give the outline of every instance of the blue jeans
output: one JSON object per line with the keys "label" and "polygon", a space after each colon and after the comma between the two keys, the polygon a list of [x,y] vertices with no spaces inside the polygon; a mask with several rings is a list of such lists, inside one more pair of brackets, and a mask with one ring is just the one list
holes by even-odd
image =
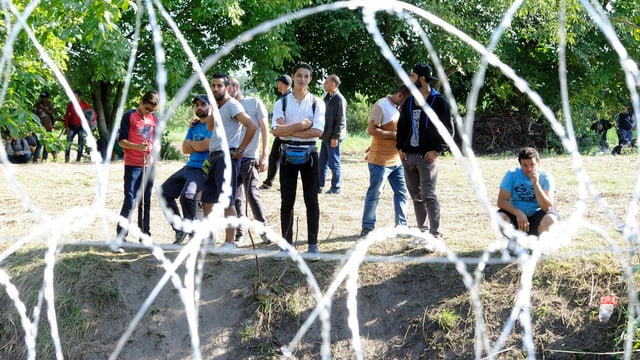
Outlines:
{"label": "blue jeans", "polygon": [[68,144],[65,153],[65,162],[69,162],[71,144],[77,133],[78,136],[78,145],[76,161],[79,162],[82,156],[84,147],[84,138],[85,134],[81,126],[69,126],[69,130],[67,136],[67,140]]}
{"label": "blue jeans", "polygon": [[340,147],[342,140],[338,140],[338,145],[334,148],[331,147],[331,141],[324,141],[323,139],[319,155],[318,186],[318,191],[322,190],[325,184],[328,169],[331,169],[332,174],[331,185],[331,189],[340,189],[342,182],[341,170],[340,153]]}
{"label": "blue jeans", "polygon": [[440,223],[440,206],[436,191],[437,176],[438,172],[437,162],[428,162],[419,154],[411,153],[407,153],[407,159],[403,163],[407,188],[412,198],[417,224],[422,231],[428,231],[432,234],[438,234]]}
{"label": "blue jeans", "polygon": [[[150,235],[150,218],[151,196],[153,185],[153,176],[149,176],[148,181],[145,186],[144,190],[143,201],[137,201],[144,174],[143,167],[139,166],[131,166],[125,165],[124,172],[124,199],[120,213],[120,216],[127,218],[131,224],[131,213],[138,202],[138,226],[141,227],[143,233]],[[125,228],[117,224],[117,235],[126,238],[129,228]]]}
{"label": "blue jeans", "polygon": [[362,221],[362,228],[372,230],[375,228],[376,218],[376,209],[385,186],[386,179],[394,192],[393,200],[395,216],[395,225],[407,225],[406,211],[408,196],[408,191],[405,183],[404,170],[402,164],[395,166],[384,167],[370,163],[368,165],[370,177],[370,181],[369,187],[366,193]]}

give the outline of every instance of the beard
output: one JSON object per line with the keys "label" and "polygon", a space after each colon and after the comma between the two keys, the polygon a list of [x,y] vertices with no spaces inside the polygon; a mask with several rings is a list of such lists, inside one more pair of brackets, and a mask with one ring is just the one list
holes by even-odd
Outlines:
{"label": "beard", "polygon": [[225,95],[224,93],[213,93],[214,97],[216,101],[220,101],[224,99]]}
{"label": "beard", "polygon": [[417,87],[415,88],[421,89],[423,85],[422,81],[418,78],[414,84]]}
{"label": "beard", "polygon": [[196,111],[196,115],[197,117],[202,119],[207,117],[209,112],[208,109],[206,111],[201,109],[200,109]]}

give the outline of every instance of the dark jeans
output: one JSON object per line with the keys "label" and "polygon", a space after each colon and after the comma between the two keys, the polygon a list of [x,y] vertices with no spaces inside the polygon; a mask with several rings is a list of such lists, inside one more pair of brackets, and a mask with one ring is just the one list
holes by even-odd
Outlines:
{"label": "dark jeans", "polygon": [[[259,177],[258,164],[255,159],[243,158],[241,163],[240,170],[238,175],[235,205],[237,216],[241,217],[246,215],[245,208],[245,204],[248,203],[255,219],[256,220],[266,225],[266,212],[263,204],[259,188]],[[238,226],[236,233],[236,238],[244,236],[244,228]]]}
{"label": "dark jeans", "polygon": [[274,136],[272,147],[269,155],[268,162],[267,176],[264,182],[265,185],[272,186],[280,164],[280,156],[281,158],[280,150],[282,142],[280,138]]}
{"label": "dark jeans", "polygon": [[280,161],[280,179],[281,207],[280,211],[281,223],[281,231],[283,236],[291,245],[293,242],[293,215],[297,189],[298,177],[298,173],[300,173],[303,189],[303,195],[306,209],[308,241],[309,245],[318,243],[319,217],[320,213],[318,199],[318,152],[313,152],[309,161],[302,165],[294,165],[286,163],[283,157]]}
{"label": "dark jeans", "polygon": [[79,162],[82,156],[84,148],[84,139],[85,135],[83,130],[81,126],[69,126],[69,131],[67,135],[67,140],[68,144],[65,153],[65,162],[69,162],[71,145],[76,134],[78,135],[78,145],[76,161]]}
{"label": "dark jeans", "polygon": [[11,163],[18,164],[24,164],[28,163],[31,159],[31,153],[28,153],[24,155],[8,155],[8,158]]}
{"label": "dark jeans", "polygon": [[[172,211],[172,215],[181,216],[176,200],[179,196],[182,210],[182,219],[196,220],[197,216],[197,211],[196,196],[202,189],[205,178],[205,175],[201,168],[185,166],[170,176],[161,186],[163,199],[166,201],[167,205]],[[168,220],[173,226],[172,217],[168,217]],[[174,225],[174,230],[177,230]]]}
{"label": "dark jeans", "polygon": [[[144,174],[147,171],[151,171],[151,167],[145,170],[140,166],[131,166],[125,165],[124,172],[124,199],[120,213],[121,216],[127,219],[131,222],[131,213],[138,202],[138,226],[141,226],[142,232],[150,236],[150,218],[151,196],[153,185],[153,176],[149,176],[148,180],[144,188],[143,201],[137,201]],[[121,227],[119,223],[117,226],[117,235],[124,239],[128,233],[128,228]]]}
{"label": "dark jeans", "polygon": [[329,170],[330,168],[332,174],[331,185],[331,189],[337,190],[341,190],[342,180],[340,150],[342,140],[338,140],[338,145],[336,148],[331,147],[331,141],[324,141],[323,139],[319,156],[319,169],[318,190],[321,191],[324,187],[326,179]]}

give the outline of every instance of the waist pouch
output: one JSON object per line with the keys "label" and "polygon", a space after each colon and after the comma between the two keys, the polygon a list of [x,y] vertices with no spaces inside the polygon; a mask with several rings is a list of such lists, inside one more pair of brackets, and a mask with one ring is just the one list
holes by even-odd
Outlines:
{"label": "waist pouch", "polygon": [[221,151],[214,151],[209,154],[208,158],[203,161],[202,168],[203,172],[208,176],[214,164],[219,160],[223,158],[223,152]]}
{"label": "waist pouch", "polygon": [[283,158],[286,163],[293,165],[302,165],[307,163],[311,158],[311,154],[316,151],[316,145],[303,145],[285,144],[281,144],[281,153]]}

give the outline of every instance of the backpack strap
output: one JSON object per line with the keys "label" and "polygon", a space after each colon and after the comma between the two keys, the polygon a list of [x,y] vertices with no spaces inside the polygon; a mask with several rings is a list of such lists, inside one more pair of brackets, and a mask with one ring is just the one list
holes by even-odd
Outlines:
{"label": "backpack strap", "polygon": [[[286,113],[287,101],[288,95],[282,97],[282,107],[283,115],[285,118],[286,120]],[[313,115],[315,116],[316,105],[317,101],[318,101],[316,96],[312,94],[310,95],[313,97],[312,110]]]}

